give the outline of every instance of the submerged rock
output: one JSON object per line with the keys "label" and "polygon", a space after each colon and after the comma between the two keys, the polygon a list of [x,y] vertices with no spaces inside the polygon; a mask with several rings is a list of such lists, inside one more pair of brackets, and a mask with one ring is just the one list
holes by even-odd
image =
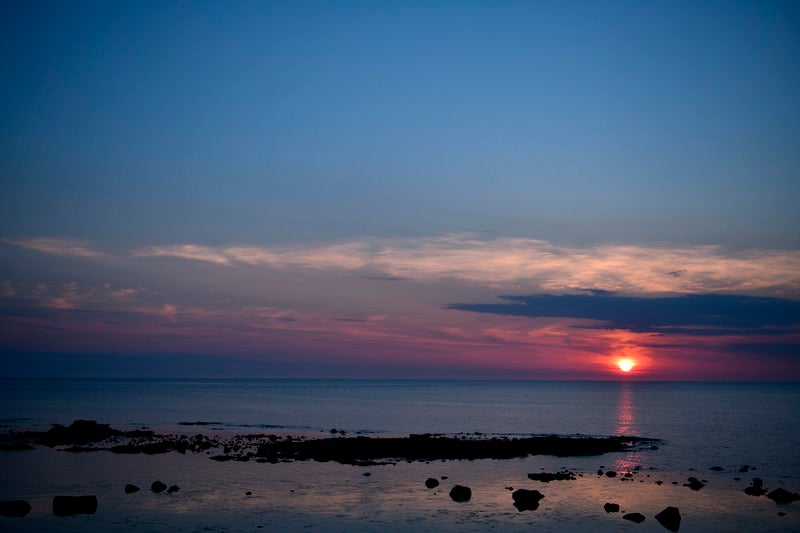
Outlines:
{"label": "submerged rock", "polygon": [[434,488],[438,486],[439,486],[439,481],[434,478],[427,478],[425,482],[425,486],[430,489]]}
{"label": "submerged rock", "polygon": [[26,516],[31,510],[30,504],[24,500],[12,500],[0,502],[0,516],[21,518]]}
{"label": "submerged rock", "polygon": [[141,489],[137,486],[132,484],[126,484],[124,489],[126,494],[129,494],[134,493],[139,491]]}
{"label": "submerged rock", "polygon": [[623,515],[623,519],[631,521],[637,523],[641,523],[645,520],[645,516],[640,513],[630,513]]}
{"label": "submerged rock", "polygon": [[98,504],[96,496],[92,495],[84,495],[82,496],[57,496],[53,498],[52,505],[52,512],[57,516],[70,516],[80,514],[95,514]]}
{"label": "submerged rock", "polygon": [[678,507],[668,506],[654,517],[663,527],[670,531],[675,532],[679,531],[681,520],[681,518]]}
{"label": "submerged rock", "polygon": [[460,502],[468,502],[471,498],[471,489],[468,487],[459,485],[455,485],[450,491],[449,495],[453,501]]}
{"label": "submerged rock", "polygon": [[537,490],[517,489],[512,493],[513,505],[521,512],[527,510],[538,510],[539,502],[545,496]]}
{"label": "submerged rock", "polygon": [[606,513],[619,512],[620,510],[619,504],[615,503],[605,503],[604,505],[604,509]]}
{"label": "submerged rock", "polygon": [[723,467],[719,466],[714,466],[710,467],[710,470],[715,471],[723,471],[724,469]]}
{"label": "submerged rock", "polygon": [[791,492],[787,490],[782,488],[778,488],[767,494],[767,498],[769,498],[779,504],[787,504],[795,501],[800,500],[800,494]]}
{"label": "submerged rock", "polygon": [[155,493],[158,493],[162,492],[167,489],[167,485],[160,481],[154,481],[151,485],[151,491]]}

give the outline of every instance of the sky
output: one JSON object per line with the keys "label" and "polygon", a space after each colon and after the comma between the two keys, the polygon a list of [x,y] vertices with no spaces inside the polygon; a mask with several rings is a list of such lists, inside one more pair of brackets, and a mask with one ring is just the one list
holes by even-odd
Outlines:
{"label": "sky", "polygon": [[0,8],[0,328],[0,376],[444,378],[493,379],[800,380],[800,6],[795,2],[572,1],[568,2],[300,2],[4,2]]}

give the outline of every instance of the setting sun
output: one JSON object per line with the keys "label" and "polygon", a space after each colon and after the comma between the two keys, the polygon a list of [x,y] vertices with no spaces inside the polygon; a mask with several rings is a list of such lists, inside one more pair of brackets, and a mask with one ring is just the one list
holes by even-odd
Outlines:
{"label": "setting sun", "polygon": [[626,373],[631,371],[635,365],[634,361],[630,359],[622,359],[617,362],[617,365],[621,371]]}

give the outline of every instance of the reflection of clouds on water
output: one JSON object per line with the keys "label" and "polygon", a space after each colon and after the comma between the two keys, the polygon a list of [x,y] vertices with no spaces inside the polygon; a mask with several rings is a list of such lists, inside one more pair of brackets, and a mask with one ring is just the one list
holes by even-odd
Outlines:
{"label": "reflection of clouds on water", "polygon": [[[638,435],[638,429],[636,425],[634,395],[632,383],[622,381],[619,385],[619,391],[616,412],[616,435]],[[641,463],[638,452],[630,452],[624,457],[618,458],[615,462],[615,469],[620,472],[630,472]]]}

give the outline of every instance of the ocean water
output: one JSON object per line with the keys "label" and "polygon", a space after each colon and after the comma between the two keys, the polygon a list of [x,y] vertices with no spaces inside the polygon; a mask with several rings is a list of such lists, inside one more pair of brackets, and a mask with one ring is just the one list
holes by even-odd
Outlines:
{"label": "ocean water", "polygon": [[[543,530],[639,531],[664,530],[651,518],[640,526],[601,511],[603,502],[619,500],[628,510],[654,514],[667,505],[679,505],[685,517],[681,531],[800,531],[800,502],[779,507],[765,498],[755,498],[741,493],[755,475],[762,478],[768,488],[784,487],[800,493],[800,383],[721,383],[305,380],[120,380],[8,380],[0,382],[0,423],[6,429],[39,428],[84,417],[124,429],[145,426],[167,433],[281,433],[328,436],[331,429],[376,436],[424,433],[638,435],[662,440],[658,449],[586,458],[534,457],[516,460],[454,461],[433,465],[417,463],[372,467],[367,477],[362,467],[310,462],[273,465],[216,463],[202,456],[119,457],[104,452],[74,455],[47,449],[0,453],[0,499],[28,498],[40,509],[24,521],[3,519],[0,528],[101,530],[107,527],[156,531],[164,521],[176,529],[280,527],[284,529],[433,531],[444,530],[528,529],[533,523]],[[101,508],[115,512],[59,521],[47,514],[48,499],[57,491],[109,492]],[[136,499],[119,494],[121,485],[138,476],[140,487],[159,476],[182,480],[180,498],[164,499],[148,493]],[[474,499],[461,507],[448,499],[446,480],[439,491],[429,491],[420,483],[431,474],[471,485]],[[511,505],[507,486],[537,488],[546,494],[545,505],[537,512],[517,513]],[[584,474],[577,481],[540,484],[526,480],[526,472],[564,468]],[[639,469],[634,482],[625,483],[594,474],[598,467],[623,471]],[[681,485],[692,475],[707,480],[707,486],[697,493]],[[180,422],[210,421],[208,425],[187,427]],[[741,465],[756,467],[748,473],[739,473]],[[245,487],[254,494],[244,498]]]}

